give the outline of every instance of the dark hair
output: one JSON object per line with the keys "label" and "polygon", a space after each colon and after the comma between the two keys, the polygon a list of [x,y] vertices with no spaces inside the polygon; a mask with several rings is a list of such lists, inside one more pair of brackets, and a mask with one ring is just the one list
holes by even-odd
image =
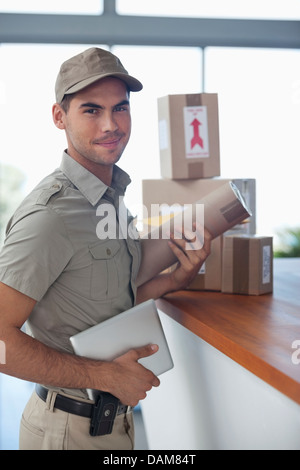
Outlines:
{"label": "dark hair", "polygon": [[[65,94],[62,101],[61,101],[60,105],[66,114],[67,114],[68,111],[70,106],[71,101],[75,95],[77,93],[74,93],[70,94]],[[128,85],[123,81],[126,87],[128,95],[129,98],[130,96],[130,89]]]}
{"label": "dark hair", "polygon": [[75,93],[71,94],[68,94],[64,95],[62,102],[61,101],[60,105],[66,114],[67,114],[68,111],[70,106],[71,101],[73,98],[75,94]]}

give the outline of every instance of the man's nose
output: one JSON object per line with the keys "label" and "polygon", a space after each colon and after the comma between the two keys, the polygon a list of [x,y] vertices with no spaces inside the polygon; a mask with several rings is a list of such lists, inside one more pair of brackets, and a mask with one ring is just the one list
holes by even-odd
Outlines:
{"label": "man's nose", "polygon": [[117,130],[118,128],[118,126],[113,113],[107,112],[102,116],[101,123],[102,132],[112,132]]}

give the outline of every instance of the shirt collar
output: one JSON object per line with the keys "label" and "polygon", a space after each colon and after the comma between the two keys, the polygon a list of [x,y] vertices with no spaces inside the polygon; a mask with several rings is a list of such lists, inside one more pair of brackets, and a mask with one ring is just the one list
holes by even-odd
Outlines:
{"label": "shirt collar", "polygon": [[109,187],[98,178],[70,156],[64,151],[60,168],[67,178],[75,185],[85,198],[94,206],[96,205],[106,192],[111,193],[117,193],[117,195],[124,195],[126,188],[131,181],[129,175],[116,165],[114,167],[112,183],[112,187]]}

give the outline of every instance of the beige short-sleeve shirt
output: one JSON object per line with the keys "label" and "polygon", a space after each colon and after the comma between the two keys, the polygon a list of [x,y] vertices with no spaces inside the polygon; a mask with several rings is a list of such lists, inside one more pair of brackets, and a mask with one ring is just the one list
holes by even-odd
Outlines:
{"label": "beige short-sleeve shirt", "polygon": [[[130,180],[127,174],[115,165],[112,186],[108,187],[64,152],[61,167],[42,181],[25,199],[8,223],[5,243],[0,254],[0,281],[37,300],[36,304],[27,322],[27,332],[45,344],[61,351],[73,352],[69,337],[129,308],[134,304],[136,291],[135,282],[140,262],[140,245],[137,233],[131,224],[132,218],[124,208],[122,198]],[[85,396],[85,392],[73,390],[72,395]]]}

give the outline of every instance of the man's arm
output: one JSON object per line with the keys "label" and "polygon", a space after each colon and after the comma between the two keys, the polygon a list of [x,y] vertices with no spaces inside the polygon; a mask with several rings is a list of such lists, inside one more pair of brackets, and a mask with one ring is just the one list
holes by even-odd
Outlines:
{"label": "man's arm", "polygon": [[5,344],[5,364],[0,364],[0,372],[30,381],[64,388],[91,388],[109,392],[118,397],[123,404],[134,406],[142,399],[146,398],[146,393],[154,386],[159,386],[159,379],[150,371],[146,369],[137,362],[139,358],[149,356],[157,351],[157,347],[152,345],[131,350],[125,354],[110,362],[98,361],[60,352],[45,345],[21,331],[22,326],[29,316],[35,304],[35,300],[0,282],[0,340]]}
{"label": "man's arm", "polygon": [[[151,298],[156,299],[170,292],[173,292],[187,287],[194,278],[209,255],[211,250],[211,242],[212,238],[208,231],[204,228],[204,239],[200,249],[187,249],[187,240],[183,237],[176,239],[171,233],[170,238],[169,245],[178,261],[176,269],[170,273],[160,274],[137,288],[137,302],[140,303]],[[200,242],[199,229],[196,233],[197,241]]]}

